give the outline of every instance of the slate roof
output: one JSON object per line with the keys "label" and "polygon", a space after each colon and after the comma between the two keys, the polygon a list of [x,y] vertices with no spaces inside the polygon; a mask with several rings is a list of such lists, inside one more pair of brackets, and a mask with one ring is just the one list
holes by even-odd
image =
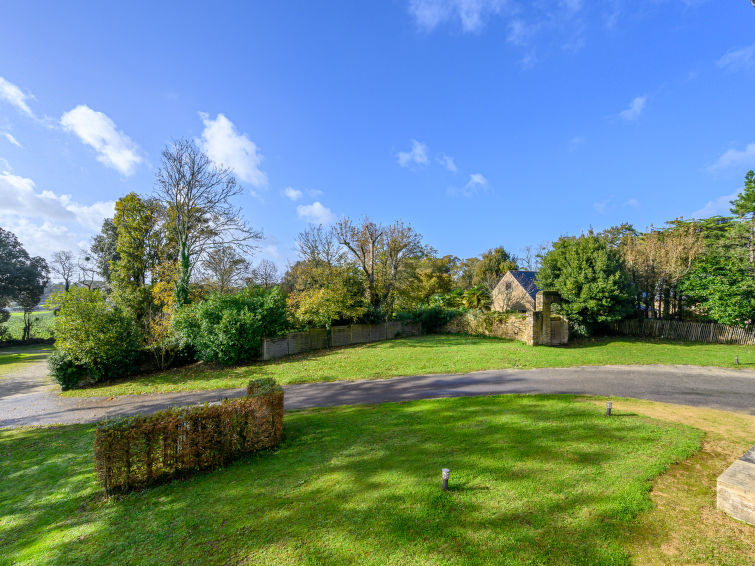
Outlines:
{"label": "slate roof", "polygon": [[534,300],[537,294],[540,290],[535,283],[537,272],[533,271],[511,270],[510,272],[517,281],[531,297]]}

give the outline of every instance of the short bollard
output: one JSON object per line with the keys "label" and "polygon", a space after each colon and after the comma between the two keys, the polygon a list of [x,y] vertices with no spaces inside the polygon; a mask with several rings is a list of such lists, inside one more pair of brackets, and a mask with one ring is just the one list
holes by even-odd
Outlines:
{"label": "short bollard", "polygon": [[450,469],[444,468],[442,470],[443,490],[446,491],[448,490],[448,482],[450,474]]}
{"label": "short bollard", "polygon": [[738,357],[739,356],[735,356],[735,363],[738,367],[740,364]]}
{"label": "short bollard", "polygon": [[606,416],[611,416],[612,406],[612,402],[608,401],[610,402],[606,402]]}

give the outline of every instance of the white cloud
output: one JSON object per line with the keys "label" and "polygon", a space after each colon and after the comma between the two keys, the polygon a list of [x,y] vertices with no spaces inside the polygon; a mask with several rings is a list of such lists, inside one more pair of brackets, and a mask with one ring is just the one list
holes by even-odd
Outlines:
{"label": "white cloud", "polygon": [[426,166],[429,162],[427,145],[416,140],[411,140],[412,143],[412,147],[410,151],[402,152],[398,152],[397,156],[397,160],[400,166],[404,167],[408,167],[413,164],[421,166]]}
{"label": "white cloud", "polygon": [[755,44],[739,49],[729,51],[720,58],[717,62],[717,67],[731,71],[735,71],[743,69],[750,66],[755,60]]}
{"label": "white cloud", "polygon": [[14,136],[8,132],[2,132],[3,137],[5,137],[8,142],[20,148],[22,146]]}
{"label": "white cloud", "polygon": [[640,96],[635,98],[630,102],[629,107],[619,113],[620,117],[625,120],[630,121],[636,120],[642,113],[646,105],[647,100],[647,96]]}
{"label": "white cloud", "polygon": [[439,163],[450,172],[457,173],[458,169],[453,158],[445,154],[441,154],[438,158]]}
{"label": "white cloud", "polygon": [[489,189],[489,182],[481,173],[474,173],[469,176],[469,180],[462,188],[454,187],[447,188],[447,193],[452,196],[461,195],[466,197],[470,197],[480,192],[487,192]]}
{"label": "white cloud", "polygon": [[712,166],[708,167],[712,171],[718,171],[728,169],[734,167],[744,168],[755,167],[755,142],[749,144],[742,150],[730,149],[721,155]]}
{"label": "white cloud", "polygon": [[640,206],[640,202],[635,198],[631,198],[624,202],[623,206],[628,207],[639,208]]}
{"label": "white cloud", "polygon": [[202,134],[199,144],[203,150],[216,164],[230,168],[238,176],[240,180],[259,188],[267,186],[267,176],[260,168],[263,157],[259,152],[256,144],[248,138],[246,134],[240,134],[233,123],[224,114],[218,114],[214,120],[205,113],[199,113],[205,127]]}
{"label": "white cloud", "polygon": [[289,199],[293,201],[298,201],[303,195],[303,191],[295,189],[291,187],[287,187],[283,192],[285,196]]}
{"label": "white cloud", "polygon": [[716,199],[707,202],[702,208],[691,213],[689,218],[705,218],[717,215],[730,215],[731,201],[738,197],[739,191],[730,194],[721,196]]}
{"label": "white cloud", "polygon": [[97,153],[97,160],[127,176],[132,174],[138,164],[142,162],[142,158],[136,145],[126,134],[118,130],[115,124],[106,114],[94,110],[85,105],[79,105],[73,109],[63,114],[60,120],[61,125],[68,131],[75,133],[83,143],[93,148]]}
{"label": "white cloud", "polygon": [[335,215],[331,210],[324,206],[318,201],[317,201],[310,205],[301,205],[297,206],[297,213],[298,217],[306,220],[314,224],[330,224],[336,219]]}
{"label": "white cloud", "polygon": [[33,99],[33,96],[24,93],[19,87],[3,78],[4,77],[0,77],[0,100],[2,100],[9,103],[21,112],[33,118],[34,115],[27,103],[27,101]]}
{"label": "white cloud", "polygon": [[483,27],[485,19],[492,15],[498,14],[507,3],[505,0],[409,0],[409,12],[415,19],[418,26],[425,31],[432,31],[440,24],[450,20],[458,20],[464,32],[477,32]]}
{"label": "white cloud", "polygon": [[115,202],[109,201],[100,201],[88,206],[73,201],[69,195],[57,195],[51,191],[37,191],[35,184],[32,180],[5,171],[0,174],[0,224],[15,233],[33,255],[49,256],[53,251],[64,249],[75,249],[94,232],[100,229],[103,219],[113,215]]}

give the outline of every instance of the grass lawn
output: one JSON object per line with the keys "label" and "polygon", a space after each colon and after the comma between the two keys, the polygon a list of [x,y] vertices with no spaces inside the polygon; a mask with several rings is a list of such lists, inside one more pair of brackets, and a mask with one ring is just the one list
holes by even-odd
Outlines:
{"label": "grass lawn", "polygon": [[[34,321],[31,332],[32,338],[38,338],[47,339],[52,337],[52,326],[54,319],[53,311],[36,311],[32,314]],[[23,324],[23,313],[17,312],[12,312],[9,320],[5,324],[0,324],[0,328],[5,327],[9,332],[9,338],[19,340],[22,338]]]}
{"label": "grass lawn", "polygon": [[[277,450],[252,456],[219,471],[105,501],[94,479],[92,455],[93,426],[0,430],[0,563],[33,564],[419,564],[628,564],[637,545],[660,544],[669,537],[668,531],[640,528],[651,507],[650,491],[652,479],[698,451],[703,433],[691,427],[648,419],[616,406],[617,418],[605,418],[602,407],[560,396],[504,396],[448,399],[286,413],[283,444]],[[741,548],[733,547],[718,564],[742,564]],[[451,467],[451,491],[440,491],[440,468]]]}
{"label": "grass lawn", "polygon": [[683,364],[728,367],[735,367],[734,359],[737,355],[743,367],[755,367],[755,349],[747,346],[644,341],[628,338],[615,338],[576,342],[566,347],[532,347],[516,341],[493,338],[452,335],[432,335],[423,337],[400,339],[331,350],[317,351],[268,362],[260,362],[233,368],[218,368],[201,363],[184,368],[140,376],[119,382],[66,392],[67,396],[101,396],[243,387],[252,377],[271,376],[283,384],[307,382],[364,379],[439,373],[464,373],[479,370],[513,368],[562,367],[585,365],[628,364]]}
{"label": "grass lawn", "polygon": [[52,350],[52,346],[38,345],[33,345],[29,346],[9,347],[6,351],[14,353],[5,353],[4,349],[0,349],[0,379],[10,374],[15,373],[26,367],[31,363],[43,361]]}

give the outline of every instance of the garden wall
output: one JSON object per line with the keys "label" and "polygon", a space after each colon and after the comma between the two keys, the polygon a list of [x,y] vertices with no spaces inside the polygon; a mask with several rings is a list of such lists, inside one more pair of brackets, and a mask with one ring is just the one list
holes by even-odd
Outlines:
{"label": "garden wall", "polygon": [[[529,345],[539,345],[544,344],[543,329],[543,315],[542,311],[529,312],[525,314],[513,313],[469,311],[453,319],[443,328],[441,332],[452,333],[490,336],[521,341]],[[550,340],[549,345],[560,345],[568,343],[568,320],[556,315],[550,315]]]}
{"label": "garden wall", "polygon": [[200,406],[174,408],[150,415],[105,421],[99,424],[95,434],[94,455],[96,473],[106,493],[123,492],[144,487],[201,470],[217,468],[245,454],[276,446],[282,438],[283,408],[284,390],[271,380],[259,380],[250,384],[247,397]]}
{"label": "garden wall", "polygon": [[264,339],[262,346],[262,355],[263,361],[314,350],[387,340],[399,337],[416,336],[421,334],[421,325],[417,322],[390,321],[390,322],[369,325],[365,324],[332,327],[329,334],[326,329],[312,329],[307,331],[290,333],[282,337]]}
{"label": "garden wall", "polygon": [[690,322],[671,320],[641,319],[627,319],[611,324],[612,331],[622,335],[640,337],[651,337],[672,340],[727,344],[755,345],[755,327],[735,327],[716,323],[698,322]]}

